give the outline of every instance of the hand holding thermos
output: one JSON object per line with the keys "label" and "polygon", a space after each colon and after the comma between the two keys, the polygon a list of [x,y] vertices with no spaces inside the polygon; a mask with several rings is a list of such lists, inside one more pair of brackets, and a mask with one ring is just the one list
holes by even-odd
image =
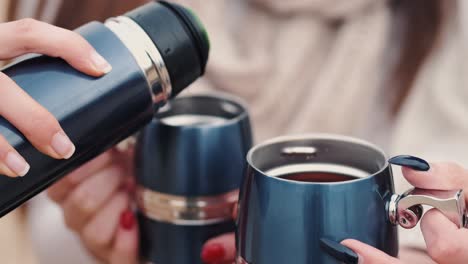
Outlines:
{"label": "hand holding thermos", "polygon": [[[92,21],[74,30],[81,35],[29,20],[21,21],[16,29],[5,33],[6,38],[18,35],[19,49],[10,51],[12,55],[29,52],[46,53],[53,56],[33,56],[17,62],[3,69],[5,83],[3,97],[6,101],[1,103],[0,134],[5,138],[4,170],[9,170],[11,175],[24,175],[29,168],[28,177],[13,179],[0,176],[0,216],[4,215],[46,188],[69,172],[102,153],[145,126],[159,108],[203,74],[208,56],[209,40],[201,23],[190,10],[178,5],[163,1],[154,1],[120,16],[108,19],[103,23]],[[61,56],[80,69],[86,69],[95,76],[86,75],[73,69],[57,56]],[[109,63],[92,52],[95,48]],[[109,74],[96,77],[105,72]],[[51,158],[42,153],[50,154]]]}
{"label": "hand holding thermos", "polygon": [[[0,47],[0,59],[9,59],[28,53],[40,53],[64,59],[74,68],[92,76],[98,77],[109,72],[112,68],[108,62],[98,54],[92,46],[79,34],[41,22],[30,19],[25,19],[18,21],[0,24]],[[114,199],[102,200],[109,198],[117,188],[124,186],[124,169],[116,166],[107,166],[117,157],[112,150],[97,158],[88,165],[82,167],[51,190],[51,194],[57,202],[64,202],[67,194],[59,191],[68,191],[71,186],[75,187],[80,186],[74,196],[78,200],[71,199],[64,205],[66,218],[71,226],[77,230],[79,226],[86,227],[80,222],[96,212],[92,210],[100,205],[99,201],[108,201],[108,210],[103,210],[105,219],[114,219],[118,222],[119,214],[127,209],[129,202],[128,194],[123,191],[113,194]],[[66,159],[73,155],[75,147],[52,114],[27,94],[20,87],[5,74],[0,73],[0,114],[20,130],[35,147],[45,154],[57,159]],[[0,135],[0,174],[12,177],[26,175],[29,169],[29,165],[20,154]],[[131,258],[128,247],[132,238],[136,241],[135,225],[131,225],[131,215],[125,213],[125,229],[119,233],[112,258],[121,260],[121,263],[133,263],[127,260]],[[104,238],[92,239],[86,235],[82,235],[83,240],[92,244],[85,243],[93,253],[96,246],[103,248]],[[98,231],[89,230],[94,235],[98,234],[104,236],[112,237],[112,231],[106,231],[107,224]],[[93,173],[97,173],[97,177],[82,177]],[[72,207],[75,203],[84,207]],[[73,215],[68,215],[72,212],[68,209],[74,210]],[[70,186],[64,190],[63,185]]]}
{"label": "hand holding thermos", "polygon": [[[17,21],[0,24],[0,59],[11,59],[27,53],[39,53],[63,59],[76,69],[84,73],[97,77],[109,72],[112,68],[83,37],[76,33],[31,19],[24,19]],[[52,114],[37,102],[5,74],[0,73],[0,115],[6,119],[18,129],[39,151],[56,159],[68,159],[75,152],[75,147]],[[30,167],[28,163],[10,144],[4,137],[6,135],[0,135],[0,174],[12,177],[26,175]]]}

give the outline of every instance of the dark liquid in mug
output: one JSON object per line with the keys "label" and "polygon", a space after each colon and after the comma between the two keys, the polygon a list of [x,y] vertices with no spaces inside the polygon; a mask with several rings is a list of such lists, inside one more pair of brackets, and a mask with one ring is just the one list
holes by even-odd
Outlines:
{"label": "dark liquid in mug", "polygon": [[279,176],[280,178],[297,181],[306,182],[340,182],[353,180],[359,178],[353,176],[342,174],[333,173],[321,172],[301,172],[299,173],[293,173]]}

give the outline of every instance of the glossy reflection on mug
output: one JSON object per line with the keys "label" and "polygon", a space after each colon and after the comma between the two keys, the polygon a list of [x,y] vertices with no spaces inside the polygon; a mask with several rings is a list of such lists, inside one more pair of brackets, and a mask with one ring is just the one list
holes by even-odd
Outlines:
{"label": "glossy reflection on mug", "polygon": [[223,94],[182,97],[175,100],[159,112],[150,124],[139,135],[136,151],[136,175],[138,186],[137,198],[139,212],[138,216],[140,231],[141,256],[147,263],[182,264],[201,264],[200,254],[202,246],[208,239],[221,234],[234,231],[234,223],[232,213],[238,198],[238,190],[243,176],[245,156],[252,143],[252,139],[248,114],[245,106],[239,99]]}
{"label": "glossy reflection on mug", "polygon": [[407,228],[413,228],[421,218],[423,213],[422,204],[434,206],[460,227],[467,226],[464,216],[466,211],[462,190],[439,191],[416,189],[409,190],[401,195],[395,194],[391,169],[384,153],[377,147],[365,141],[349,137],[321,134],[277,138],[258,145],[251,149],[247,155],[248,168],[241,189],[238,212],[236,239],[238,252],[237,263],[260,264],[305,263],[336,264],[341,263],[322,249],[320,238],[326,238],[332,241],[341,241],[348,238],[357,239],[381,250],[392,256],[398,256],[398,244],[397,225]]}

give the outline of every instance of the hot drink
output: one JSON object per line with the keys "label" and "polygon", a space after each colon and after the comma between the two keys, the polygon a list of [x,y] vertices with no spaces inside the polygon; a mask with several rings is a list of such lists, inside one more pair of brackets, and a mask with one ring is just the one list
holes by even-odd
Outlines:
{"label": "hot drink", "polygon": [[306,182],[339,182],[348,181],[356,179],[358,179],[358,177],[343,174],[324,172],[300,172],[298,173],[294,173],[278,176],[280,178],[297,181]]}

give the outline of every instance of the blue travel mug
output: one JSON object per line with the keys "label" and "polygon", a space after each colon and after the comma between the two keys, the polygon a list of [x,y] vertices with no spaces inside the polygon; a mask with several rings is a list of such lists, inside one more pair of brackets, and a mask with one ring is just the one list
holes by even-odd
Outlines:
{"label": "blue travel mug", "polygon": [[241,189],[238,212],[236,243],[238,252],[237,263],[264,264],[282,264],[286,263],[303,264],[337,264],[341,263],[321,249],[320,238],[327,238],[338,242],[347,238],[357,239],[381,250],[392,256],[398,256],[398,245],[397,224],[407,229],[415,226],[423,214],[422,204],[433,206],[441,211],[460,227],[466,226],[465,205],[462,190],[448,191],[439,191],[416,189],[410,190],[401,195],[395,194],[391,169],[384,153],[374,145],[358,139],[342,136],[321,134],[275,138],[251,149],[247,156],[248,169]]}
{"label": "blue travel mug", "polygon": [[246,108],[238,99],[226,95],[218,96],[197,96],[177,98],[171,102],[155,116],[153,120],[139,135],[136,147],[136,166],[138,217],[140,232],[140,256],[145,263],[170,264],[201,264],[200,254],[203,245],[208,239],[221,234],[234,231],[233,211],[238,198],[238,191],[244,172],[245,156],[252,143],[251,129]]}

